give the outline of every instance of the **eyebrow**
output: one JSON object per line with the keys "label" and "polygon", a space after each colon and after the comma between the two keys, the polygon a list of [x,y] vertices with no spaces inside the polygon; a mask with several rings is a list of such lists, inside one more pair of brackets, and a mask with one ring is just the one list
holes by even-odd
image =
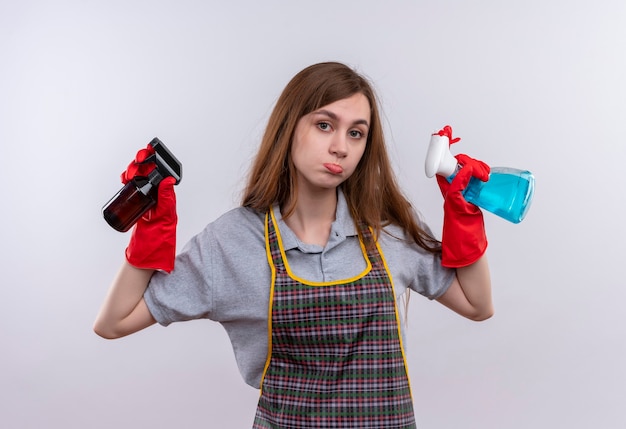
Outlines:
{"label": "eyebrow", "polygon": [[[317,115],[324,115],[334,120],[338,120],[339,119],[337,115],[333,112],[325,109],[321,109],[314,112],[313,113]],[[362,124],[367,126],[369,129],[369,124],[367,120],[363,119],[359,119],[355,121],[354,120],[353,125],[355,125]]]}

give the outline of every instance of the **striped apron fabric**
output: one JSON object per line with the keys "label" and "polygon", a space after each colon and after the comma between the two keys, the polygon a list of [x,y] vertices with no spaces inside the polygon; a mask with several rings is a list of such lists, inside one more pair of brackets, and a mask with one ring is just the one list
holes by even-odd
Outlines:
{"label": "striped apron fabric", "polygon": [[[381,250],[376,246],[361,246],[368,263],[367,269],[355,278],[329,283],[313,283],[297,278],[290,270],[272,212],[266,218],[266,244],[269,262],[272,268],[272,284],[270,302],[270,348],[261,386],[261,392],[254,423],[253,429],[281,428],[357,428],[362,429],[415,428],[413,405],[399,328],[398,313],[392,284]],[[373,240],[370,230],[362,226],[361,231],[364,241]]]}

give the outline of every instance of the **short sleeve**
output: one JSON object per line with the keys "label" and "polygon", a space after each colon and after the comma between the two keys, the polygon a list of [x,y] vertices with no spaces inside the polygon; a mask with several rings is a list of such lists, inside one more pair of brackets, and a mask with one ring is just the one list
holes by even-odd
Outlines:
{"label": "short sleeve", "polygon": [[144,299],[150,311],[159,324],[166,326],[173,322],[204,318],[210,318],[213,307],[213,295],[211,286],[212,264],[211,248],[212,238],[212,226],[210,225],[200,233],[191,239],[176,258],[174,270],[169,274],[161,272],[155,272],[144,295]]}

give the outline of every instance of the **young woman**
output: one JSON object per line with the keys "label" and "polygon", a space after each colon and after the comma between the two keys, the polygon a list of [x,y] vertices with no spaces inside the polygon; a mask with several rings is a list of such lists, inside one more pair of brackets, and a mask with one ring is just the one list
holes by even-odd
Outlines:
{"label": "young woman", "polygon": [[[435,239],[399,189],[390,167],[375,95],[368,80],[341,63],[319,63],[302,70],[286,86],[273,111],[249,177],[242,204],[208,225],[175,256],[176,209],[172,179],[160,184],[158,205],[134,227],[124,264],[113,283],[94,325],[95,332],[105,338],[119,338],[150,326],[207,317],[221,323],[228,332],[242,376],[249,385],[262,389],[253,428],[415,428],[397,302],[410,289],[437,301],[471,320],[484,320],[492,315],[490,276],[484,253],[487,245],[481,211],[476,206],[466,203],[461,193],[472,176],[488,180],[489,167],[466,156],[458,158],[464,165],[451,184],[439,179],[444,201],[444,228],[442,242]],[[149,148],[140,151],[123,176],[123,182],[154,167],[140,163],[151,153]],[[453,139],[448,126],[438,134]]]}

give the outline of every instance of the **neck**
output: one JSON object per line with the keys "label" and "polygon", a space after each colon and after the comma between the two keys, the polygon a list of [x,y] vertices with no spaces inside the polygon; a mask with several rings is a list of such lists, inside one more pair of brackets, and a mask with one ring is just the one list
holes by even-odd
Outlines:
{"label": "neck", "polygon": [[303,193],[298,196],[298,201],[292,214],[284,220],[300,240],[306,243],[325,246],[328,240],[330,234],[331,226],[335,219],[337,204],[337,194],[335,189],[317,193]]}

